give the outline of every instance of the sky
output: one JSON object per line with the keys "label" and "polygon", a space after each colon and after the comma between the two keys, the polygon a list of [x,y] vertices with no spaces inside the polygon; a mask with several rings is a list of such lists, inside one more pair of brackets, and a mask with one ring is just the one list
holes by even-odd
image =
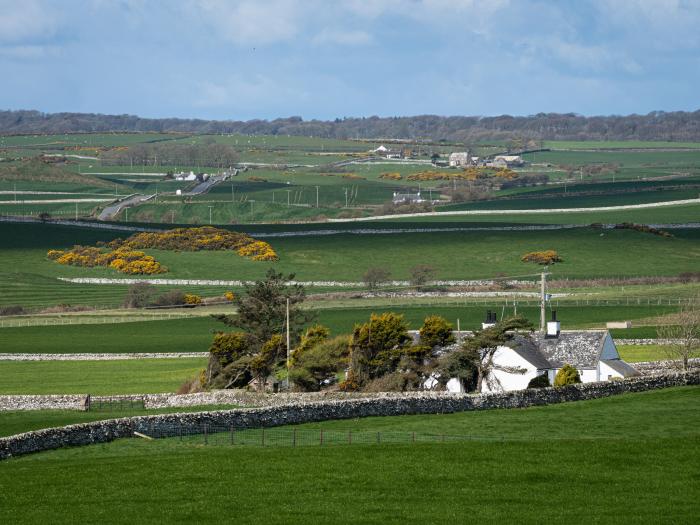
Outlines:
{"label": "sky", "polygon": [[132,0],[0,0],[0,109],[35,109],[46,112],[87,112],[162,117],[245,120],[300,116],[306,120],[369,116],[452,115],[526,115],[547,112],[605,115],[700,109],[700,0]]}

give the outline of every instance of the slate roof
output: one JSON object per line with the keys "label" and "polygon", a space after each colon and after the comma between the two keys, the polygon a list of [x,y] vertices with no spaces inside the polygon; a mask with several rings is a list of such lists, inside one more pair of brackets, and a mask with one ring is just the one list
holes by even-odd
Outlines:
{"label": "slate roof", "polygon": [[553,368],[550,363],[538,349],[535,341],[531,338],[517,335],[509,344],[509,347],[518,355],[530,363],[538,369],[544,369]]}
{"label": "slate roof", "polygon": [[559,368],[565,364],[569,364],[577,368],[596,368],[606,335],[608,331],[562,331],[558,337],[549,339],[538,333],[533,336],[541,355],[550,363],[553,368]]}
{"label": "slate roof", "polygon": [[624,377],[629,377],[638,376],[641,374],[637,370],[625,362],[616,358],[615,360],[600,360],[614,370],[619,373]]}

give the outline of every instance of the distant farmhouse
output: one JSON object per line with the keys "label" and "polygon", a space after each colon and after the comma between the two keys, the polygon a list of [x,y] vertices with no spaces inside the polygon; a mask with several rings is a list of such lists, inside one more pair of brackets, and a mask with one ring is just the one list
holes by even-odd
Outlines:
{"label": "distant farmhouse", "polygon": [[487,162],[487,166],[492,167],[504,168],[517,167],[523,166],[524,162],[521,156],[517,155],[497,155],[489,162]]}
{"label": "distant farmhouse", "polygon": [[448,163],[450,167],[459,167],[468,166],[472,164],[472,159],[470,156],[468,151],[464,152],[454,152],[450,154],[448,159]]}
{"label": "distant farmhouse", "polygon": [[402,159],[410,156],[408,150],[402,149],[392,149],[388,148],[382,145],[370,152],[384,157],[388,159]]}
{"label": "distant farmhouse", "polygon": [[[531,336],[516,336],[510,346],[499,346],[494,355],[493,368],[483,385],[483,392],[498,392],[525,389],[532,378],[545,374],[552,385],[557,373],[565,364],[573,366],[578,370],[582,383],[586,383],[626,378],[640,375],[638,371],[621,359],[611,334],[606,330],[593,330],[561,331],[554,311],[552,321],[547,322],[545,333],[536,333]],[[448,381],[447,390],[453,392],[464,392],[459,379],[453,378]],[[496,324],[495,315],[487,314],[487,321],[481,324],[484,329]]]}
{"label": "distant farmhouse", "polygon": [[394,192],[392,201],[394,205],[409,204],[418,204],[423,203],[428,201],[421,196],[421,192],[413,193],[404,193]]}

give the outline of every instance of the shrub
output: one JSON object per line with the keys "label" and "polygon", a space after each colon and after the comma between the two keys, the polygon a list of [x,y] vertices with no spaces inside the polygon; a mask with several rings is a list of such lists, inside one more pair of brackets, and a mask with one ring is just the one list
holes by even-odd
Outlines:
{"label": "shrub", "polygon": [[401,174],[397,172],[390,172],[388,173],[382,173],[379,177],[380,179],[395,180],[401,180],[402,178]]}
{"label": "shrub", "polygon": [[193,294],[185,294],[183,300],[184,298],[184,304],[192,306],[202,305],[202,299],[199,295]]}
{"label": "shrub", "polygon": [[546,388],[551,386],[548,377],[546,373],[542,374],[543,375],[538,375],[531,379],[527,386],[528,389],[541,388]]}
{"label": "shrub", "polygon": [[185,293],[180,290],[171,290],[160,295],[153,299],[152,306],[180,306],[185,304]]}
{"label": "shrub", "polygon": [[436,315],[432,315],[425,318],[424,323],[420,330],[420,340],[422,344],[432,348],[439,346],[444,346],[455,341],[452,331],[452,325],[447,320],[440,316]]}
{"label": "shrub", "polygon": [[232,302],[233,302],[235,298],[235,294],[233,292],[229,291],[227,291],[226,293],[225,291],[224,297],[227,301]]}
{"label": "shrub", "polygon": [[563,262],[563,260],[556,251],[552,250],[547,250],[543,251],[526,253],[521,258],[521,262],[531,262],[542,265],[549,265],[553,264],[557,262]]}
{"label": "shrub", "polygon": [[554,386],[563,386],[573,384],[581,383],[580,376],[578,370],[569,364],[565,364],[557,373],[554,380]]}
{"label": "shrub", "polygon": [[7,306],[0,307],[0,316],[7,316],[22,315],[26,313],[24,308],[20,305],[11,305]]}

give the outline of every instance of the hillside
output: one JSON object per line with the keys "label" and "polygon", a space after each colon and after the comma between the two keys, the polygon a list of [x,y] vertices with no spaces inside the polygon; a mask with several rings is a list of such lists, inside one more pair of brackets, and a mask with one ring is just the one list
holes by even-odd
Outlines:
{"label": "hillside", "polygon": [[453,141],[506,140],[517,137],[551,140],[631,140],[700,141],[700,110],[693,112],[652,112],[646,115],[608,116],[587,117],[575,114],[540,113],[532,116],[514,116],[506,115],[489,117],[424,115],[407,117],[390,117],[346,118],[329,121],[305,121],[300,117],[279,118],[271,121],[258,119],[249,121],[184,119],[175,118],[149,119],[131,115],[113,115],[74,113],[57,113],[53,114],[22,110],[18,111],[0,111],[0,134],[103,132],[107,131],[225,133],[308,136],[327,138],[369,138],[442,140]]}

